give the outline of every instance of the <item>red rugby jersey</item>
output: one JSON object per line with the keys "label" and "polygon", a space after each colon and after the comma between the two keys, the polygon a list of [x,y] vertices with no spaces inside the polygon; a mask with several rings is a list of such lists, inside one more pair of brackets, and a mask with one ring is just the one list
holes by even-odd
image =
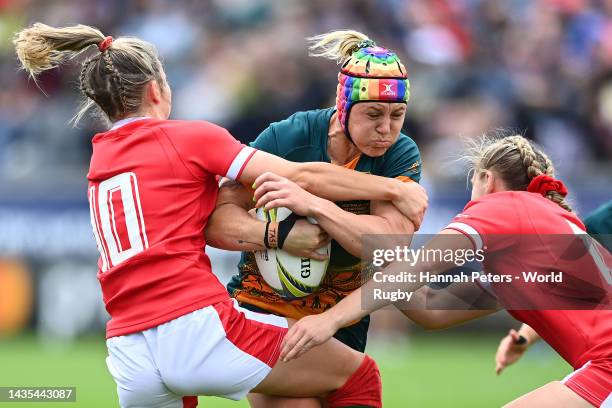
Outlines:
{"label": "red rugby jersey", "polygon": [[[512,283],[491,283],[490,287],[493,293],[515,318],[529,325],[567,361],[575,368],[579,368],[589,360],[612,357],[612,311],[610,307],[610,293],[612,282],[610,271],[610,254],[594,240],[587,236],[583,224],[576,215],[563,209],[540,194],[521,191],[508,191],[489,194],[468,203],[461,214],[457,215],[447,228],[462,232],[471,238],[476,249],[484,248],[484,268],[487,273],[513,276]],[[563,272],[563,282],[541,283],[526,283],[522,274],[529,271],[546,272]],[[572,309],[571,305],[576,305],[578,310],[543,310],[556,308],[546,305],[564,304],[564,309]],[[585,305],[593,306],[590,311]]]}
{"label": "red rugby jersey", "polygon": [[119,122],[109,131],[95,135],[93,139],[93,153],[88,174],[91,223],[100,254],[98,278],[102,289],[105,306],[111,317],[107,325],[107,337],[123,335],[153,327],[200,308],[228,298],[227,291],[212,272],[209,258],[204,251],[206,222],[215,207],[218,188],[215,176],[219,175],[234,179],[238,177],[255,150],[238,142],[224,128],[202,121],[175,121],[146,118],[132,118]]}

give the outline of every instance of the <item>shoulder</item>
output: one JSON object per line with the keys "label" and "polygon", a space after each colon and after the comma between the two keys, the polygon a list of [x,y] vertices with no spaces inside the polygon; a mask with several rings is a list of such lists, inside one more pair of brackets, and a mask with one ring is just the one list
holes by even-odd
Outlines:
{"label": "shoulder", "polygon": [[470,237],[478,248],[486,247],[490,252],[516,244],[516,235],[521,233],[522,225],[520,213],[513,204],[516,199],[514,190],[489,194],[468,202],[461,213],[456,216],[446,228],[459,231]]}
{"label": "shoulder", "polygon": [[411,152],[415,152],[418,154],[419,150],[417,145],[415,141],[410,137],[404,133],[400,133],[398,139],[394,145],[390,149],[390,151],[394,151]]}
{"label": "shoulder", "polygon": [[201,148],[203,142],[220,146],[221,145],[239,143],[225,128],[210,122],[204,121],[195,121],[167,120],[160,123],[158,127],[162,132],[173,144],[187,148]]}
{"label": "shoulder", "polygon": [[585,218],[584,222],[587,228],[590,233],[604,234],[608,234],[612,233],[612,200],[599,208],[594,212]]}
{"label": "shoulder", "polygon": [[468,202],[461,213],[456,217],[463,222],[474,222],[484,230],[481,232],[494,233],[513,233],[521,231],[522,225],[522,217],[524,205],[521,201],[520,192],[514,191],[503,191],[485,195],[477,199]]}
{"label": "shoulder", "polygon": [[329,121],[333,113],[333,108],[329,108],[325,109],[321,109],[297,112],[285,119],[277,122],[273,122],[269,127],[275,130],[281,129],[284,131],[290,131],[296,133],[302,132],[302,133],[306,134],[319,129],[322,127],[328,127]]}
{"label": "shoulder", "polygon": [[523,191],[504,191],[485,195],[468,203],[463,210],[463,215],[478,217],[489,220],[490,222],[503,227],[502,229],[510,231],[532,232],[553,233],[566,230],[565,223],[559,224],[559,220],[566,219],[582,227],[582,222],[572,213],[565,210],[540,194]]}
{"label": "shoulder", "polygon": [[415,141],[406,135],[401,132],[397,140],[385,154],[384,157],[385,161],[389,160],[393,161],[394,160],[402,159],[407,160],[416,158],[420,158],[420,152],[418,147]]}
{"label": "shoulder", "polygon": [[330,118],[333,113],[333,108],[323,109],[297,112],[283,120],[273,123],[261,133],[252,145],[255,147],[260,147],[265,150],[272,148],[272,153],[282,155],[286,154],[296,148],[306,146],[320,146],[326,141]]}
{"label": "shoulder", "polygon": [[203,135],[207,133],[228,133],[226,129],[220,126],[210,122],[199,120],[167,120],[163,121],[159,121],[157,126],[166,132],[172,132],[172,134],[183,135]]}
{"label": "shoulder", "polygon": [[300,125],[307,125],[312,124],[316,125],[322,122],[327,123],[331,117],[333,113],[335,108],[326,108],[324,109],[317,109],[313,110],[301,111],[295,113],[283,120],[274,123],[271,125],[283,125],[287,124]]}
{"label": "shoulder", "polygon": [[517,201],[521,202],[521,198],[516,191],[504,191],[491,194],[487,194],[483,196],[468,202],[464,208],[464,212],[468,211],[473,212],[477,211],[480,212],[493,212],[501,208],[511,208],[516,206]]}
{"label": "shoulder", "polygon": [[408,177],[417,182],[420,180],[422,167],[420,152],[415,141],[401,132],[397,140],[382,157],[375,159],[376,165],[379,173],[388,177],[397,177],[399,176]]}

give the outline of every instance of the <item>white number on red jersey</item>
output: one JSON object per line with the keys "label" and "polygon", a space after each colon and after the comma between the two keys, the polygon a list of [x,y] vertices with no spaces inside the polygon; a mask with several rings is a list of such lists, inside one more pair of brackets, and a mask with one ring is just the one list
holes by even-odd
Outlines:
{"label": "white number on red jersey", "polygon": [[89,192],[90,212],[91,222],[94,234],[101,257],[102,265],[102,271],[106,271],[112,267],[126,260],[147,248],[148,243],[143,215],[140,200],[136,175],[131,172],[126,172],[103,181],[97,186],[90,187]]}

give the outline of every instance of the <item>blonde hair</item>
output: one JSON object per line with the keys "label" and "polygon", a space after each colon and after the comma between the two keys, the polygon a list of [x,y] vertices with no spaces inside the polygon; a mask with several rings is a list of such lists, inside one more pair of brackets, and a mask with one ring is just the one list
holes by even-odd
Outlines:
{"label": "blonde hair", "polygon": [[[508,190],[524,191],[534,177],[543,174],[554,177],[554,170],[553,163],[544,152],[523,136],[514,135],[501,138],[486,136],[473,142],[467,158],[471,165],[471,169],[478,173],[488,169],[495,172],[505,183]],[[545,197],[554,202],[569,212],[573,211],[562,195],[555,191],[549,191]]]}
{"label": "blonde hair", "polygon": [[362,33],[352,30],[339,30],[306,38],[310,42],[309,51],[309,56],[322,57],[329,59],[334,60],[339,64],[345,63],[358,48],[359,44],[364,41],[371,41],[369,37]]}
{"label": "blonde hair", "polygon": [[[163,81],[162,68],[155,47],[151,44],[133,37],[121,37],[112,41],[110,47],[97,53],[83,62],[79,77],[79,87],[85,98],[73,120],[75,125],[88,110],[95,106],[99,107],[111,121],[115,121],[140,110],[145,83],[155,79],[162,87]],[[85,25],[57,28],[40,23],[36,23],[16,33],[13,42],[22,67],[33,79],[43,71],[57,67],[67,60],[75,58],[92,46],[97,46],[106,38],[98,29]]]}

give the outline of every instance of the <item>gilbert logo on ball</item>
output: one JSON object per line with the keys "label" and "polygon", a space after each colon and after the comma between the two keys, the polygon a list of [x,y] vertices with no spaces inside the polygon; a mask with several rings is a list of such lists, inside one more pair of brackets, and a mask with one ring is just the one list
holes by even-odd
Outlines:
{"label": "gilbert logo on ball", "polygon": [[[328,260],[322,261],[292,255],[280,249],[268,249],[255,252],[255,257],[258,268],[263,278],[278,294],[287,299],[294,299],[304,297],[316,292],[327,270]],[[283,207],[267,211],[260,208],[256,213],[258,219],[266,221],[279,222],[291,215],[291,210]],[[331,243],[321,248],[317,252],[330,256]]]}

